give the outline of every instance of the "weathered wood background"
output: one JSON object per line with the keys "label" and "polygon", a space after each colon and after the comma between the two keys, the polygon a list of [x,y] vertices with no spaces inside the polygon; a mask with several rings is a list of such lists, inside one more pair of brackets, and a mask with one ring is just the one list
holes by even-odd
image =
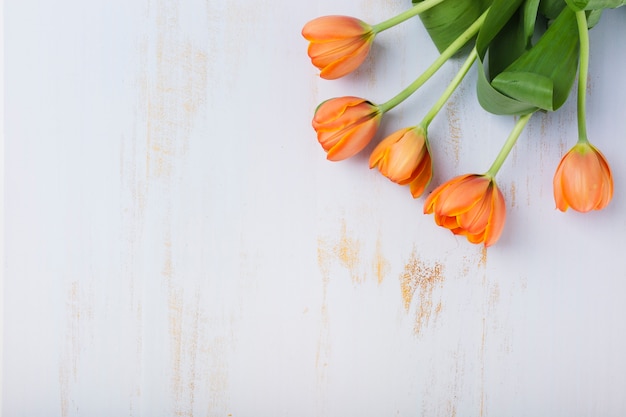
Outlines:
{"label": "weathered wood background", "polygon": [[[497,178],[507,200],[507,224],[500,243],[486,251],[435,226],[431,216],[422,215],[422,202],[367,167],[367,152],[343,163],[327,162],[309,124],[317,103],[332,96],[359,95],[381,103],[410,83],[437,55],[418,19],[380,34],[370,59],[357,73],[339,81],[321,81],[308,60],[300,29],[306,21],[323,14],[348,14],[375,23],[410,7],[410,0],[225,1],[209,0],[7,0],[4,5],[5,73],[5,256],[3,293],[2,416],[20,416],[300,416],[625,416],[626,410],[626,146],[625,11],[608,11],[592,33],[588,126],[591,140],[607,155],[614,171],[616,195],[607,210],[586,215],[557,212],[552,197],[552,176],[561,155],[576,142],[575,103],[571,99],[560,112],[534,117]],[[437,170],[432,187],[456,174],[486,171],[515,120],[484,113],[476,102],[473,72],[431,126],[430,135]],[[383,121],[383,134],[417,123],[462,63],[453,59],[426,86]]]}

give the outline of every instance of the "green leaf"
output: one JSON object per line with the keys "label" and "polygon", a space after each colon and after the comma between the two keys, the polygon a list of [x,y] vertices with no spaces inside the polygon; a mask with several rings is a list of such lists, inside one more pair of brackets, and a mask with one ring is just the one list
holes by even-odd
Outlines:
{"label": "green leaf", "polygon": [[489,47],[489,72],[493,78],[501,72],[524,53],[531,45],[532,38],[535,32],[535,27],[539,0],[525,0],[515,12],[493,40]]}
{"label": "green leaf", "polygon": [[[476,20],[491,4],[493,0],[455,0],[453,1],[445,1],[434,7],[420,14],[420,19],[440,53],[444,50]],[[423,0],[413,0],[414,4]]]}
{"label": "green leaf", "polygon": [[[523,73],[530,73],[550,79],[553,84],[552,106],[538,106],[546,110],[556,110],[564,103],[570,92],[577,71],[578,57],[578,33],[576,19],[573,11],[565,7],[557,18],[535,45],[507,68],[504,72]],[[523,96],[527,98],[536,93],[535,86],[530,83],[516,85],[514,89],[495,87],[501,92],[510,96],[514,95],[518,97]],[[537,97],[531,102],[544,102],[543,98]],[[524,93],[520,92],[524,87],[528,91]]]}
{"label": "green leaf", "polygon": [[593,28],[599,21],[601,17],[603,10],[601,9],[597,9],[599,10],[593,10],[588,13],[587,20],[587,24],[589,29]]}
{"label": "green leaf", "polygon": [[494,88],[500,91],[504,91],[509,97],[529,104],[530,105],[547,110],[552,110],[554,86],[551,78],[535,73],[506,71],[498,75],[491,83]]}
{"label": "green leaf", "polygon": [[522,7],[522,13],[523,31],[526,41],[526,46],[530,48],[531,44],[532,38],[535,32],[535,29],[540,0],[527,0]]}
{"label": "green leaf", "polygon": [[568,6],[575,11],[586,10],[594,10],[620,7],[626,5],[626,0],[565,0]]}
{"label": "green leaf", "polygon": [[516,11],[509,21],[503,27],[489,45],[488,66],[490,76],[493,77],[501,72],[522,55],[526,51],[527,41],[524,31],[524,26],[519,11]]}
{"label": "green leaf", "polygon": [[565,0],[541,0],[539,7],[539,12],[548,19],[551,20],[556,18],[566,6]]}
{"label": "green leaf", "polygon": [[537,110],[537,107],[530,104],[510,97],[496,90],[489,82],[486,76],[482,61],[479,60],[478,66],[477,93],[478,100],[481,106],[488,112],[499,115],[520,115],[529,113]]}
{"label": "green leaf", "polygon": [[511,18],[523,2],[523,0],[494,0],[491,6],[484,22],[477,37],[476,46],[479,57],[483,59],[490,44],[507,24]]}

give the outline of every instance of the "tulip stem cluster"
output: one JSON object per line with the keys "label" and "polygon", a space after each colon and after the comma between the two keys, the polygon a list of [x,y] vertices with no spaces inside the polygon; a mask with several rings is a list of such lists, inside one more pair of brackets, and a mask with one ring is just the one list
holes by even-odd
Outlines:
{"label": "tulip stem cluster", "polygon": [[[511,6],[507,0],[487,2],[490,6],[475,20],[474,14],[464,17],[462,27],[456,18],[460,8],[479,0],[421,0],[409,10],[373,26],[357,18],[346,16],[322,16],[307,23],[301,33],[309,42],[307,53],[323,79],[337,79],[354,71],[364,62],[376,35],[438,5],[434,27],[438,30],[453,28],[455,35],[460,27],[465,30],[451,42],[445,37],[447,46],[425,71],[403,90],[382,104],[354,96],[337,97],[324,101],[315,110],[312,125],[329,161],[339,161],[349,158],[364,150],[377,134],[383,115],[407,99],[432,77],[445,63],[480,33],[491,40],[478,48],[475,44],[455,75],[418,125],[399,129],[381,140],[370,154],[369,168],[375,168],[392,182],[409,187],[412,198],[418,198],[425,192],[433,177],[433,162],[428,137],[428,128],[463,80],[476,60],[488,50],[496,65],[513,69],[502,71],[502,92],[488,80],[479,78],[479,82],[487,82],[488,88],[478,88],[479,99],[482,91],[491,113],[519,115],[511,131],[489,169],[482,174],[467,174],[458,176],[437,186],[424,201],[424,214],[433,214],[436,223],[457,235],[465,236],[470,242],[491,246],[500,238],[506,219],[506,204],[495,178],[536,109],[550,110],[557,107],[554,100],[563,93],[555,83],[561,75],[574,76],[576,62],[573,54],[579,52],[577,101],[578,143],[561,159],[553,180],[554,197],[557,209],[565,211],[571,208],[580,212],[603,209],[611,201],[613,194],[613,174],[603,154],[588,141],[586,127],[586,95],[589,61],[589,30],[586,11],[576,9],[591,2],[602,9],[615,3],[608,1],[551,1],[552,6],[572,7],[575,16],[568,10],[558,16],[536,44],[529,46],[511,65],[510,60],[516,52],[505,50],[512,39],[526,41],[527,31],[513,35],[509,29],[503,31],[500,44],[493,41],[510,21],[515,21],[517,15],[507,16]],[[566,28],[569,54],[563,67],[549,77],[545,77],[546,66],[535,61],[544,59],[551,64],[561,55],[557,54],[549,61],[550,54],[561,47],[553,43],[564,41],[549,30],[553,28]],[[552,107],[546,106],[542,90],[536,93],[534,74],[554,83]],[[535,21],[527,4],[538,2],[515,2],[518,12],[524,13],[524,24]],[[578,36],[569,33],[575,18]],[[573,78],[567,78],[563,84],[573,85]],[[527,93],[530,99],[520,99]],[[573,49],[577,42],[579,51]]]}
{"label": "tulip stem cluster", "polygon": [[448,85],[441,96],[424,117],[420,125],[426,130],[432,121],[443,107],[453,93],[459,85],[475,61],[478,55],[477,50],[473,48],[466,60],[451,82]]}
{"label": "tulip stem cluster", "polygon": [[485,175],[489,176],[493,178],[497,173],[500,169],[517,140],[527,124],[531,117],[535,113],[529,113],[524,115],[519,118],[493,163],[486,173]]}
{"label": "tulip stem cluster", "polygon": [[417,4],[411,8],[402,13],[382,22],[372,26],[373,33],[379,33],[383,31],[399,24],[423,12],[428,10],[433,7],[443,2],[445,0],[426,0]]}
{"label": "tulip stem cluster", "polygon": [[401,103],[409,97],[427,81],[431,78],[446,61],[454,55],[471,39],[477,34],[485,19],[489,9],[487,9],[484,13],[444,50],[430,66],[427,70],[426,70],[405,89],[391,99],[379,106],[380,110],[384,113],[392,109]]}
{"label": "tulip stem cluster", "polygon": [[587,19],[585,10],[576,11],[576,16],[579,35],[580,51],[577,102],[577,106],[578,132],[579,136],[578,143],[588,143],[586,127],[586,92],[589,61],[589,37]]}

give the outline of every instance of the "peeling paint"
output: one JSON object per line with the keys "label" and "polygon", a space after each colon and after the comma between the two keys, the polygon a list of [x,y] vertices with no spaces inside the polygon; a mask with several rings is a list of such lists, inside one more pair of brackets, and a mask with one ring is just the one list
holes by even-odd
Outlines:
{"label": "peeling paint", "polygon": [[322,303],[320,309],[320,333],[316,355],[316,367],[318,371],[318,382],[325,382],[326,378],[326,368],[330,357],[329,322],[328,302],[327,298],[328,294],[328,288],[330,277],[330,263],[332,256],[327,244],[324,240],[318,238],[318,253],[317,251],[318,266],[322,276]]}
{"label": "peeling paint", "polygon": [[448,125],[448,131],[449,139],[451,143],[454,157],[455,166],[458,166],[459,162],[460,154],[460,146],[462,135],[462,130],[460,124],[459,112],[458,103],[454,99],[450,99],[446,104],[445,109],[446,109]]}
{"label": "peeling paint", "polygon": [[408,312],[416,292],[418,296],[418,302],[414,327],[414,333],[419,334],[424,326],[428,325],[432,315],[436,317],[442,309],[441,301],[434,303],[433,299],[433,295],[435,288],[440,287],[444,281],[443,270],[443,265],[437,261],[432,265],[428,265],[418,258],[414,249],[409,260],[405,265],[404,272],[400,277],[400,285],[405,311]]}
{"label": "peeling paint", "polygon": [[339,241],[332,250],[342,266],[349,270],[352,281],[355,283],[361,283],[364,281],[364,277],[359,274],[360,248],[360,242],[348,235],[345,219],[342,223]]}
{"label": "peeling paint", "polygon": [[377,278],[378,285],[382,283],[389,272],[391,267],[389,261],[385,257],[383,253],[382,248],[381,237],[379,236],[376,243],[376,249],[373,260],[373,267],[375,275]]}

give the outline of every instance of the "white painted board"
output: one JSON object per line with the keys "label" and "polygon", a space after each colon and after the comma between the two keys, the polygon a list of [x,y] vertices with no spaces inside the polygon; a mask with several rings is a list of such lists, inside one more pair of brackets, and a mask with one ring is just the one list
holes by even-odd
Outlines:
{"label": "white painted board", "polygon": [[[381,34],[363,68],[338,82],[321,80],[309,61],[300,31],[306,21],[323,14],[348,14],[374,23],[408,8],[410,0],[289,1],[113,0],[23,0],[4,2],[5,137],[2,416],[274,416],[626,416],[626,196],[626,147],[623,124],[626,114],[626,51],[618,40],[626,37],[623,8],[609,12],[591,33],[588,127],[591,139],[610,159],[615,183],[615,198],[605,210],[584,215],[554,209],[551,178],[560,158],[576,141],[575,101],[571,100],[557,113],[534,116],[497,178],[507,201],[507,223],[500,242],[486,251],[436,226],[407,191],[367,168],[367,151],[346,162],[328,163],[310,125],[316,104],[329,97],[355,94],[380,102],[405,87],[438,56],[418,19]],[[429,189],[455,175],[487,169],[515,120],[485,113],[475,100],[475,69],[429,129],[437,172]],[[426,86],[384,119],[382,135],[418,121],[460,66],[461,60],[452,60]]]}

